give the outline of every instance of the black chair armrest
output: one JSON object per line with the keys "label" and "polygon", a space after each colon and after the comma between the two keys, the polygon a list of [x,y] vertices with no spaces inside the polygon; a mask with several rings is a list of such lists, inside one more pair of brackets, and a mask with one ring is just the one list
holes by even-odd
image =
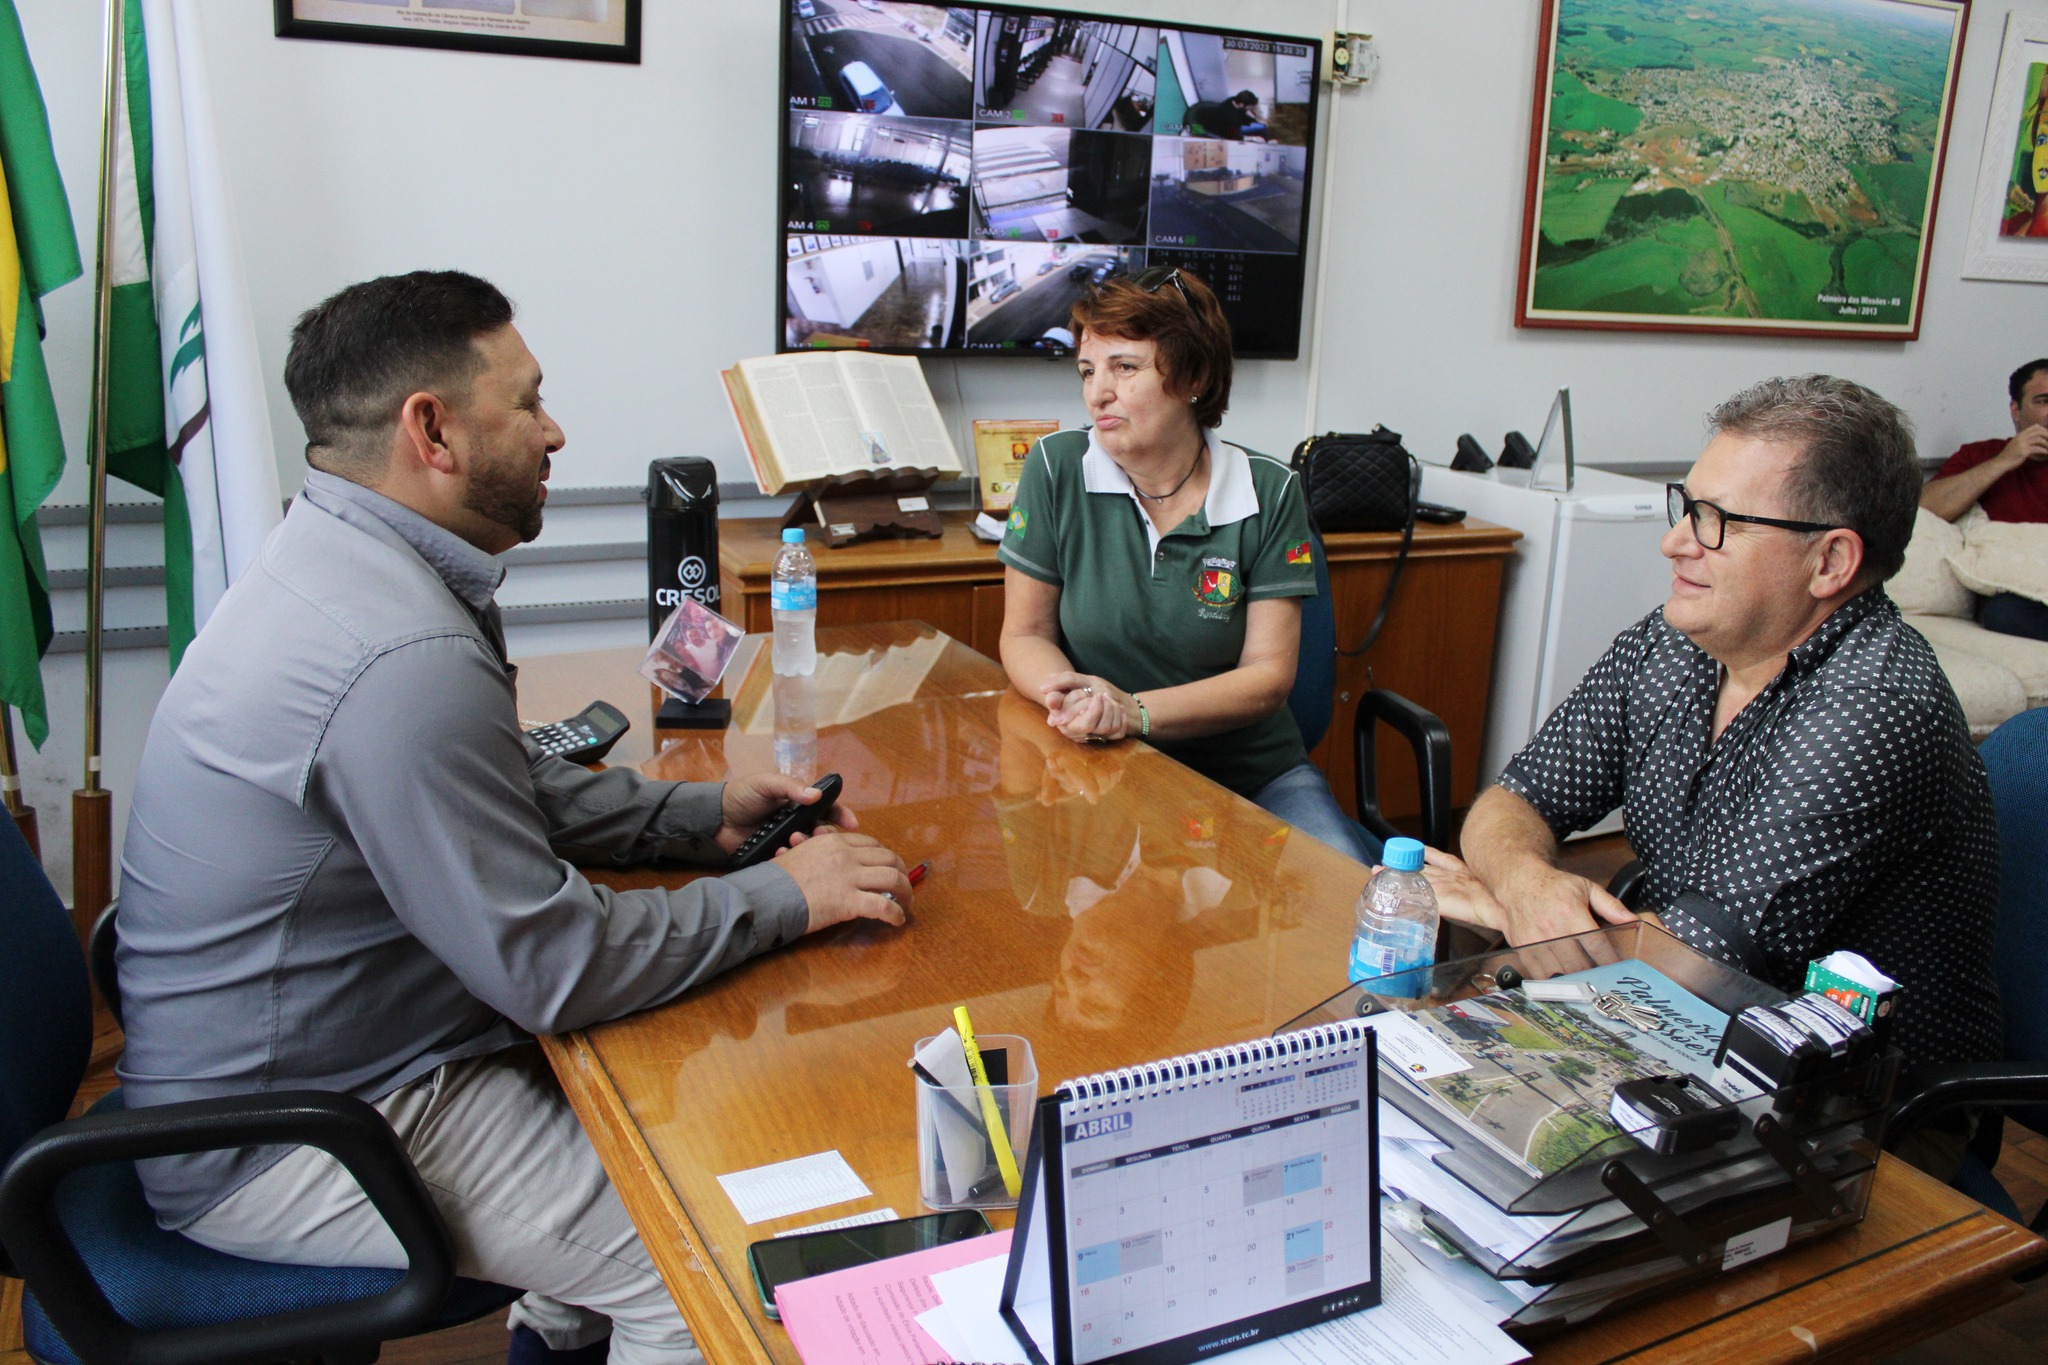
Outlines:
{"label": "black chair armrest", "polygon": [[1911,1076],[1911,1092],[1894,1110],[1883,1141],[1891,1149],[1904,1137],[1942,1113],[1964,1106],[1998,1107],[2048,1104],[2048,1073],[2039,1066],[2023,1063],[1987,1063],[1921,1067]]}
{"label": "black chair armrest", "polygon": [[[50,1127],[28,1141],[0,1176],[0,1240],[59,1332],[82,1359],[137,1365],[211,1365],[230,1360],[273,1360],[300,1355],[307,1340],[373,1344],[412,1334],[431,1324],[455,1278],[452,1240],[419,1175],[385,1118],[364,1101],[330,1092],[292,1091],[187,1102],[91,1115]],[[66,1233],[57,1210],[57,1188],[67,1173],[101,1163],[261,1145],[312,1145],[331,1153],[355,1177],[398,1239],[408,1258],[408,1271],[391,1290],[354,1302],[270,1315],[231,1324],[153,1332],[138,1331],[115,1314]]]}
{"label": "black chair armrest", "polygon": [[1606,887],[1607,891],[1631,910],[1640,909],[1638,903],[1647,881],[1648,869],[1640,860],[1632,858],[1614,873]]}
{"label": "black chair armrest", "polygon": [[95,921],[88,939],[88,966],[90,976],[117,1027],[124,1027],[115,956],[117,944],[117,926],[119,902],[116,897],[102,911]]}
{"label": "black chair armrest", "polygon": [[1376,725],[1384,722],[1406,738],[1415,756],[1424,822],[1424,842],[1433,847],[1447,850],[1451,835],[1451,740],[1447,725],[1433,713],[1397,693],[1381,688],[1370,688],[1361,695],[1354,719],[1355,774],[1357,806],[1360,822],[1382,841],[1401,834],[1381,813],[1377,792]]}

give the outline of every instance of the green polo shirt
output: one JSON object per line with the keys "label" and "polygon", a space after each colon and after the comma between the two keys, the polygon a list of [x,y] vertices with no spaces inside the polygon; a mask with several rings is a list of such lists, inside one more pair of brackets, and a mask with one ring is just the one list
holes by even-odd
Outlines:
{"label": "green polo shirt", "polygon": [[[1087,430],[1056,432],[1035,446],[1026,461],[999,555],[1004,564],[1059,588],[1060,646],[1077,669],[1139,694],[1204,679],[1237,667],[1243,654],[1249,600],[1315,595],[1310,526],[1299,480],[1284,463],[1228,445],[1208,432],[1211,475],[1204,506],[1163,536],[1155,532],[1126,476]],[[1304,758],[1304,743],[1285,705],[1247,726],[1201,738],[1158,743],[1163,751],[1241,795],[1249,796]]]}

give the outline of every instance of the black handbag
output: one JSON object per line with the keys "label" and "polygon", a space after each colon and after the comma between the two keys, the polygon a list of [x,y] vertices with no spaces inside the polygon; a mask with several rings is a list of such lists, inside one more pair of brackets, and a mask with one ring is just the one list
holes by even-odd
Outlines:
{"label": "black handbag", "polygon": [[1384,625],[1412,544],[1421,476],[1421,465],[1403,444],[1401,435],[1381,425],[1364,434],[1330,433],[1306,439],[1294,450],[1291,465],[1301,479],[1310,515],[1319,537],[1335,532],[1403,532],[1400,548],[1382,600],[1362,643],[1352,649],[1337,649],[1342,656],[1360,656],[1372,647]]}

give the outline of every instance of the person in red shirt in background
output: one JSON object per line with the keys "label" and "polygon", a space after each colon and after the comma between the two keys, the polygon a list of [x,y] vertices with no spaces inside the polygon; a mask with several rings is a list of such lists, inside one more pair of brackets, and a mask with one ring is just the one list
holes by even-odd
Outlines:
{"label": "person in red shirt in background", "polygon": [[[2014,371],[2009,380],[2010,411],[2016,435],[1965,444],[1952,454],[1922,491],[1921,506],[1952,522],[1979,504],[1990,519],[1998,521],[2048,523],[2048,357],[2031,361]],[[1979,605],[1978,621],[1988,629],[2038,639],[2048,639],[2048,606],[2014,594],[2003,593],[1985,598]]]}

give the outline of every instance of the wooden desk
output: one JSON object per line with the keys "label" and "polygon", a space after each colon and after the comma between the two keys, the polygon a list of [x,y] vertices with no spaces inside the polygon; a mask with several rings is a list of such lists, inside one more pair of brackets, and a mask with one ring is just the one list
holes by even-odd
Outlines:
{"label": "wooden desk", "polygon": [[[840,771],[865,827],[908,857],[933,859],[906,929],[846,925],[749,963],[664,1008],[543,1044],[709,1360],[795,1362],[785,1333],[759,1312],[745,1261],[746,1244],[777,1231],[871,1208],[918,1213],[912,1083],[903,1064],[916,1040],[944,1028],[951,1004],[969,1002],[978,1028],[1030,1037],[1044,1084],[1130,1062],[1262,1035],[1341,987],[1352,906],[1366,871],[1310,840],[1290,838],[1271,817],[1142,746],[1079,747],[1058,739],[989,661],[922,626],[902,625],[820,632],[826,684],[816,687],[819,769]],[[2013,1291],[2008,1276],[2048,1255],[2042,1241],[1908,1168],[1886,1161],[1865,1224],[1694,1290],[1540,1344],[1537,1358],[1569,1365],[1611,1360],[1786,1361],[1896,1347],[1981,1311]],[[735,724],[723,733],[663,732],[657,750],[635,650],[542,657],[521,667],[522,711],[564,715],[595,693],[625,704],[635,725],[613,756],[663,778],[711,779],[772,766],[774,681],[758,637],[734,663]],[[748,1227],[715,1180],[719,1174],[829,1149],[841,1150],[874,1197]],[[1229,886],[1219,903],[1182,919],[1183,872],[1211,867]],[[1069,879],[1080,874],[1117,889],[1078,917],[1064,903]],[[657,873],[605,875],[619,885],[655,884]]]}
{"label": "wooden desk", "polygon": [[[1520,532],[1470,518],[1454,526],[1418,525],[1407,568],[1383,634],[1369,658],[1339,660],[1336,712],[1328,735],[1313,753],[1345,810],[1355,816],[1352,708],[1368,677],[1426,706],[1445,720],[1453,739],[1453,802],[1462,807],[1473,801],[1490,690],[1504,571]],[[820,626],[857,625],[904,620],[923,620],[989,657],[996,656],[1003,611],[1003,570],[991,544],[974,539],[966,528],[972,513],[947,512],[943,538],[874,541],[837,549],[817,548]],[[752,633],[772,630],[768,590],[781,527],[776,519],[732,519],[719,523],[723,612]],[[1399,546],[1398,533],[1355,533],[1330,536],[1327,543],[1340,644],[1358,644],[1377,608]],[[1396,819],[1419,811],[1411,760],[1403,747],[1380,746],[1382,808]]]}

